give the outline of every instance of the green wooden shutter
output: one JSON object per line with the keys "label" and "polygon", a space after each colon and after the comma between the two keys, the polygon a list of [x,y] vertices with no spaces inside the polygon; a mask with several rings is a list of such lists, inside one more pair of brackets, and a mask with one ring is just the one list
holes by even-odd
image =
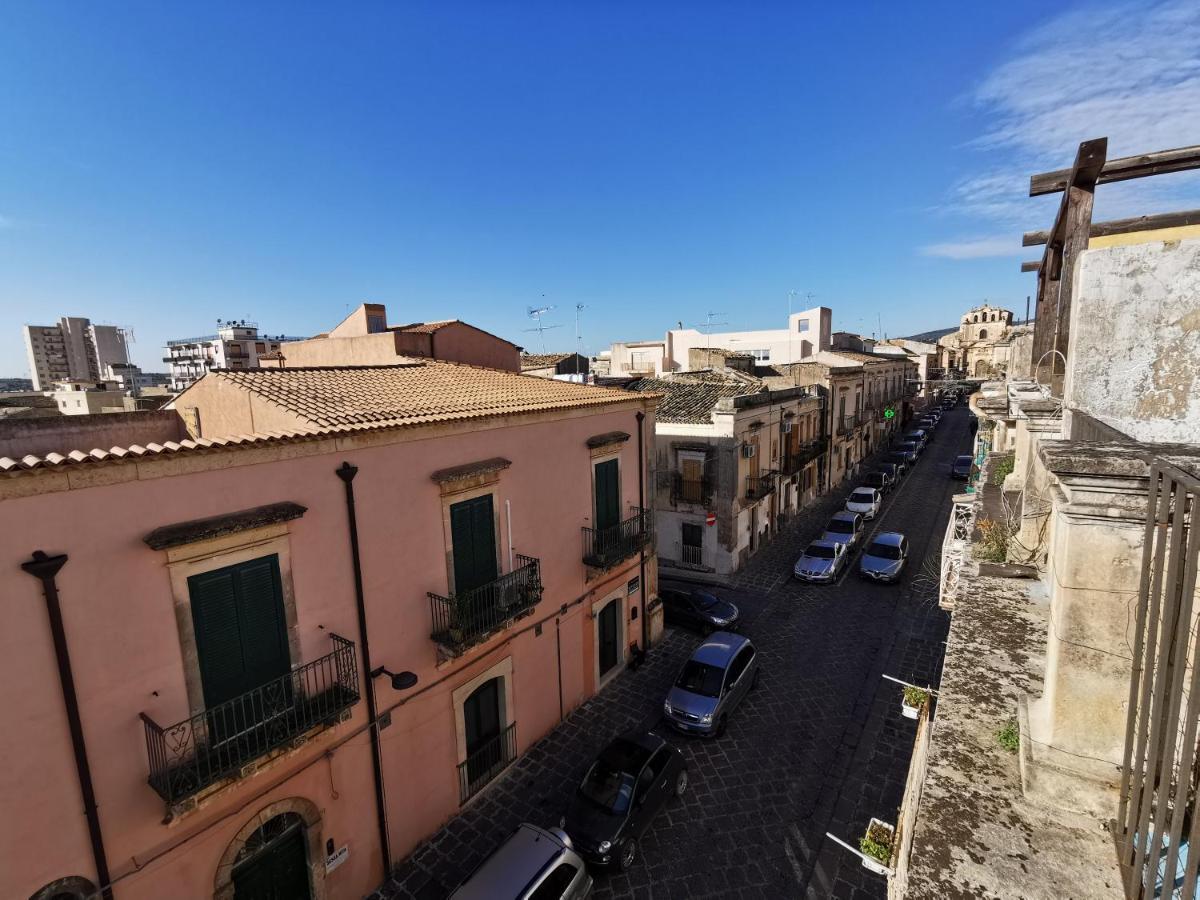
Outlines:
{"label": "green wooden shutter", "polygon": [[620,502],[618,460],[614,459],[595,465],[596,529],[601,530],[615,526],[620,523]]}
{"label": "green wooden shutter", "polygon": [[198,658],[206,708],[211,708],[247,692],[288,672],[290,664],[277,556],[267,557],[193,576],[188,579]]}
{"label": "green wooden shutter", "polygon": [[452,549],[455,579],[454,592],[460,594],[494,581],[497,576],[495,530],[492,495],[488,494],[450,506]]}

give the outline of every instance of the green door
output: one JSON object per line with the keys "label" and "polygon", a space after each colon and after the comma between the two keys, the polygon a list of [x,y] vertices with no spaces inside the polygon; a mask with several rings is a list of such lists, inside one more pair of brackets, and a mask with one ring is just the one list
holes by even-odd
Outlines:
{"label": "green door", "polygon": [[619,639],[619,620],[620,604],[618,600],[614,600],[602,609],[597,618],[599,661],[599,672],[602,677],[618,663],[620,654]]}
{"label": "green door", "polygon": [[459,595],[496,580],[498,574],[497,567],[493,499],[491,494],[454,504],[450,507],[454,572],[454,594]]}
{"label": "green door", "polygon": [[206,709],[211,709],[282,677],[291,670],[280,576],[277,556],[272,555],[190,577],[188,581],[199,665]]}
{"label": "green door", "polygon": [[597,464],[594,468],[595,476],[595,495],[596,513],[595,528],[600,531],[616,526],[620,521],[620,498],[618,460],[614,459]]}
{"label": "green door", "polygon": [[252,856],[237,865],[233,872],[234,900],[310,900],[311,892],[305,832],[303,824],[297,824],[270,841]]}

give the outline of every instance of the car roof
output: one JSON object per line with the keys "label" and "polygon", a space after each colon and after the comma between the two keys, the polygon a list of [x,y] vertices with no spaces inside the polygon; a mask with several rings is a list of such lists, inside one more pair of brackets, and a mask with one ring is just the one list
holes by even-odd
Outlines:
{"label": "car roof", "polygon": [[545,867],[563,851],[566,846],[560,838],[551,832],[524,822],[513,833],[494,853],[485,860],[452,895],[453,900],[484,900],[500,896],[519,896]]}
{"label": "car roof", "polygon": [[874,487],[869,485],[859,485],[854,488],[851,493],[852,497],[854,493],[863,492],[869,492],[873,494],[878,493]]}
{"label": "car roof", "polygon": [[899,546],[901,542],[905,539],[903,533],[893,532],[885,532],[876,535],[872,542],[892,546]]}
{"label": "car roof", "polygon": [[842,545],[838,542],[823,540],[815,540],[810,542],[806,548],[805,553],[807,553],[807,549],[815,546],[833,550],[841,549]]}
{"label": "car roof", "polygon": [[831,521],[837,520],[844,521],[852,521],[861,518],[860,514],[858,513],[846,510],[842,510],[835,513],[831,517]]}
{"label": "car roof", "polygon": [[716,632],[708,637],[692,654],[691,659],[698,662],[724,668],[738,651],[750,643],[749,639],[743,636],[727,632]]}
{"label": "car roof", "polygon": [[955,462],[957,463],[967,461],[972,461],[973,457],[968,454],[964,454],[957,456]]}
{"label": "car roof", "polygon": [[638,773],[662,742],[661,738],[652,744],[644,742],[645,734],[629,733],[617,737],[602,750],[599,756],[609,767],[625,772]]}

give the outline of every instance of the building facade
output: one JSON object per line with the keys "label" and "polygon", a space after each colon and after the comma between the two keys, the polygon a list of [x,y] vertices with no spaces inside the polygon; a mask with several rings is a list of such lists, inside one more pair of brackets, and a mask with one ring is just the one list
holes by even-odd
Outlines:
{"label": "building facade", "polygon": [[401,366],[213,371],[176,399],[176,410],[127,417],[136,439],[120,442],[113,416],[93,443],[81,432],[54,453],[32,445],[51,434],[32,432],[10,449],[0,441],[0,521],[11,561],[0,576],[11,609],[0,639],[5,699],[3,798],[1,895],[41,900],[92,897],[109,885],[119,899],[254,896],[265,884],[288,898],[360,898],[384,880],[385,870],[465,804],[485,796],[490,779],[612,678],[656,630],[653,545],[643,498],[655,397],[415,359]]}
{"label": "building facade", "polygon": [[955,376],[980,379],[992,377],[1000,372],[995,355],[996,346],[1002,343],[1014,323],[1012,311],[985,304],[970,310],[961,317],[959,330],[939,339],[939,367]]}
{"label": "building facade", "polygon": [[248,369],[262,365],[261,358],[278,352],[281,342],[300,339],[281,336],[260,335],[258,324],[245,321],[218,321],[218,329],[216,334],[167,341],[162,362],[169,364],[169,385],[174,392],[184,390],[208,372],[217,369]]}
{"label": "building facade", "polygon": [[125,336],[122,330],[116,326],[92,324],[89,319],[82,317],[62,317],[57,325],[27,325],[22,328],[31,377],[35,390],[51,390],[55,381],[74,380],[86,381],[100,379],[108,365],[129,362]]}

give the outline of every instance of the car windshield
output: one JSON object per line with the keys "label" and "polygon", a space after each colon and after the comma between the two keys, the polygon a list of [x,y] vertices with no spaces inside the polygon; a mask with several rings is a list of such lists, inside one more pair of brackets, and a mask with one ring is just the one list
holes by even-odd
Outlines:
{"label": "car windshield", "polygon": [[607,764],[603,759],[599,759],[591,767],[579,789],[579,793],[606,811],[617,814],[624,813],[628,808],[632,797],[635,781],[634,777]]}
{"label": "car windshield", "polygon": [[861,491],[855,491],[850,497],[850,501],[856,503],[868,504],[873,503],[874,497],[871,492]]}
{"label": "car windshield", "polygon": [[724,670],[708,664],[701,663],[695,660],[689,660],[685,665],[676,683],[677,687],[695,694],[708,697],[719,697],[721,690],[721,686],[724,674]]}
{"label": "car windshield", "polygon": [[812,558],[825,559],[831,559],[835,557],[836,551],[831,547],[813,544],[806,549],[804,556]]}
{"label": "car windshield", "polygon": [[853,534],[853,526],[852,522],[844,520],[831,520],[826,529],[829,532],[841,534]]}
{"label": "car windshield", "polygon": [[901,558],[900,548],[898,546],[876,542],[871,545],[867,552],[868,556],[892,560],[897,560]]}
{"label": "car windshield", "polygon": [[955,460],[955,465],[959,466],[963,466],[968,465],[972,462],[972,457],[968,456],[960,456]]}

